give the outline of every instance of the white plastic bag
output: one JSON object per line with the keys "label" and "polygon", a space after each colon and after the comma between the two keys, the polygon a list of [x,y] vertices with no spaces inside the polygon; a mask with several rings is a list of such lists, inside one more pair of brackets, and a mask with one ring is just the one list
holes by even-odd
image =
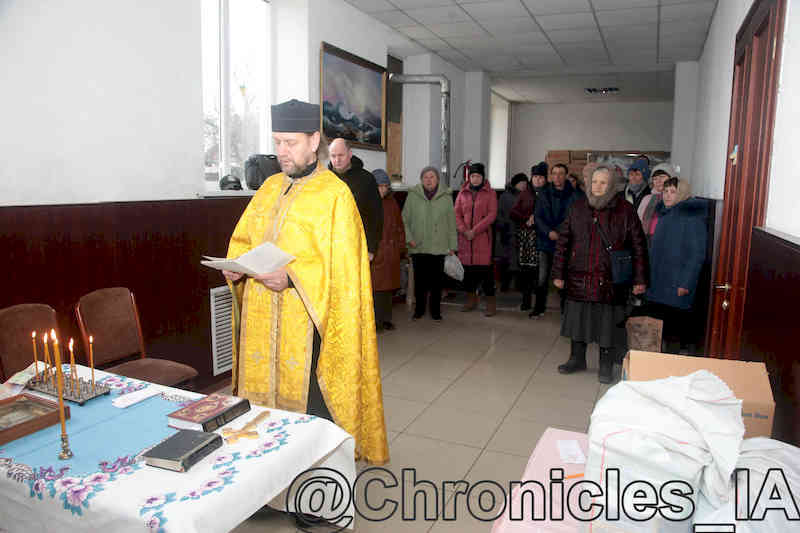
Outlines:
{"label": "white plastic bag", "polygon": [[464,275],[464,270],[463,266],[457,256],[455,254],[449,255],[445,258],[444,270],[446,274],[450,277],[459,281],[463,281]]}
{"label": "white plastic bag", "polygon": [[[688,483],[692,490],[691,500],[696,505],[701,490],[717,505],[727,500],[730,490],[730,476],[736,464],[744,430],[741,414],[741,403],[723,381],[708,371],[702,370],[686,376],[639,382],[624,381],[609,389],[597,405],[592,415],[589,433],[589,456],[584,478],[605,487],[608,469],[619,469],[620,491],[634,481],[645,481],[659,492],[663,485],[672,482]],[[671,521],[658,514],[650,520],[639,522],[627,520],[625,512],[620,509],[620,520],[612,525],[628,532],[685,532],[690,528],[691,518],[687,515],[684,520]],[[608,505],[615,507],[620,497],[613,485],[609,488]]]}

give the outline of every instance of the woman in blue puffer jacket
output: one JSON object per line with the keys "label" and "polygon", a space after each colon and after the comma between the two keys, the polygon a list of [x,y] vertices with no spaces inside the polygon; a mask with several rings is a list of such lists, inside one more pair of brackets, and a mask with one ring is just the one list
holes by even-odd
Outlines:
{"label": "woman in blue puffer jacket", "polygon": [[665,181],[662,199],[657,206],[658,220],[649,248],[650,268],[650,281],[646,294],[648,315],[664,320],[663,336],[667,352],[676,353],[680,350],[680,342],[686,338],[686,334],[691,328],[691,311],[695,298],[699,275],[706,258],[707,231],[706,222],[707,203],[701,200],[689,199],[689,184],[685,181],[675,177]]}

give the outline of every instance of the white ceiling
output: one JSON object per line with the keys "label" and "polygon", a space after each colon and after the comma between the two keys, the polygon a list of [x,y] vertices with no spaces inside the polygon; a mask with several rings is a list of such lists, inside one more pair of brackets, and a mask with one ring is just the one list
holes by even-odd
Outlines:
{"label": "white ceiling", "polygon": [[[509,100],[544,103],[604,100],[668,100],[673,98],[674,62],[699,59],[717,0],[346,0],[351,4],[465,71],[485,70],[492,76],[492,89]],[[582,92],[585,87],[620,87],[620,92],[613,96],[589,97]]]}

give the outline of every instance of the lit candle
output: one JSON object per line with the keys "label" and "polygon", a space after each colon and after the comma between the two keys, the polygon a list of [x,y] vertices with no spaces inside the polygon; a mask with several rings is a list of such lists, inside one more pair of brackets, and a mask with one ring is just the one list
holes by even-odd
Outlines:
{"label": "lit candle", "polygon": [[[54,329],[51,329],[50,333],[50,337],[53,342],[53,362],[58,368],[54,370],[55,373],[64,371],[60,366],[61,356],[60,351],[60,347]],[[55,364],[57,351],[58,353],[58,357],[59,363]],[[54,381],[56,377],[54,374]]]}
{"label": "lit candle", "polygon": [[43,338],[44,345],[45,357],[45,383],[49,383],[50,371],[50,360],[48,338],[48,334],[46,331]]}
{"label": "lit candle", "polygon": [[53,330],[51,330],[54,346],[54,358],[56,369],[56,379],[59,408],[59,416],[61,427],[62,437],[66,435],[63,395],[63,379],[60,352],[58,346],[58,341]]}
{"label": "lit candle", "polygon": [[32,339],[33,355],[35,371],[35,381],[38,381],[38,358],[37,353],[36,336],[36,332],[32,330]]}
{"label": "lit candle", "polygon": [[93,336],[89,335],[89,359],[91,370],[92,393],[95,394],[95,381],[94,374],[93,351]]}
{"label": "lit candle", "polygon": [[70,368],[71,372],[70,377],[70,385],[73,392],[74,393],[77,383],[77,376],[73,348],[73,338],[70,338],[69,346],[70,358]]}

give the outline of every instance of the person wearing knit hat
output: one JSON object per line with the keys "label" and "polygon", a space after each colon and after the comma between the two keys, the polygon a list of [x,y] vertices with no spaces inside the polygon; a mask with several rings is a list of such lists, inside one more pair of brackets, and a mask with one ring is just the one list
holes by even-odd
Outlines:
{"label": "person wearing knit hat", "polygon": [[546,162],[543,161],[531,167],[531,183],[534,189],[537,193],[542,191],[548,182],[548,166]]}
{"label": "person wearing knit hat", "polygon": [[511,179],[498,201],[498,213],[496,221],[496,238],[494,244],[494,256],[500,270],[501,292],[506,292],[510,289],[511,281],[519,269],[517,251],[517,225],[510,215],[512,209],[521,193],[527,190],[529,186],[527,174],[517,173]]}
{"label": "person wearing knit hat", "polygon": [[469,299],[462,309],[463,312],[473,311],[478,305],[479,301],[477,290],[481,285],[486,299],[485,316],[493,316],[496,312],[496,301],[494,279],[492,265],[492,230],[497,214],[498,207],[497,196],[485,176],[485,166],[480,163],[475,163],[470,166],[469,180],[465,182],[457,197],[454,205],[458,238],[458,252],[459,258],[464,267],[464,285]]}
{"label": "person wearing knit hat", "polygon": [[384,169],[376,169],[371,172],[375,178],[382,201],[383,222],[382,229],[382,235],[378,245],[377,251],[371,263],[371,269],[376,328],[378,332],[395,330],[392,320],[392,298],[395,291],[401,287],[400,264],[402,259],[407,253],[405,232],[400,209],[392,193],[390,178]]}
{"label": "person wearing knit hat", "polygon": [[633,205],[635,210],[637,210],[643,198],[652,192],[648,184],[650,176],[650,169],[648,163],[643,159],[637,159],[628,169],[628,182],[624,192],[626,200]]}
{"label": "person wearing knit hat", "polygon": [[664,184],[663,197],[657,208],[658,213],[657,224],[649,246],[650,268],[650,282],[646,294],[646,314],[664,320],[663,335],[666,353],[679,353],[682,341],[689,341],[688,335],[692,330],[692,310],[694,303],[700,272],[705,262],[708,230],[706,224],[707,202],[690,198],[690,186],[685,180],[674,177],[666,180]]}

